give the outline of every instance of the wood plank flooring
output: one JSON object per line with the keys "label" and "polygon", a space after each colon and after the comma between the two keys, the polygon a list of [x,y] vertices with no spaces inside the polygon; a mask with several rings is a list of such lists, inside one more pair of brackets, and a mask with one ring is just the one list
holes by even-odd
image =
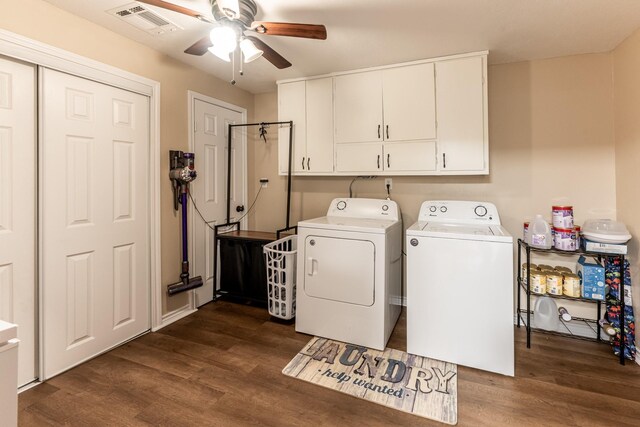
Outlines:
{"label": "wood plank flooring", "polygon": [[[280,371],[311,337],[296,333],[293,325],[271,321],[265,309],[225,302],[206,305],[193,315],[154,333],[148,334],[19,395],[19,426],[235,426],[254,425],[277,426],[323,426],[346,425],[379,426],[429,426],[444,425],[284,376]],[[640,367],[633,362],[621,367],[606,345],[537,334],[532,336],[532,349],[526,350],[524,329],[516,330],[516,378],[510,378],[459,366],[458,404],[459,426],[553,426],[640,425]],[[404,312],[387,346],[405,351],[406,320]],[[464,331],[460,331],[460,339],[464,341]]]}

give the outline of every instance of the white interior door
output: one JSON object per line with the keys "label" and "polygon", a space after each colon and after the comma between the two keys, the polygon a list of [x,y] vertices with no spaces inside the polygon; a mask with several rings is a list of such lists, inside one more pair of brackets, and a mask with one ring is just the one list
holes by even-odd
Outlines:
{"label": "white interior door", "polygon": [[35,171],[36,160],[35,105],[35,67],[17,62],[0,58],[0,319],[18,324],[19,354],[18,383],[24,385],[36,379],[36,324],[35,305],[36,301],[35,260],[35,230],[36,226],[35,207],[36,194]]}
{"label": "white interior door", "polygon": [[[196,98],[193,107],[194,117],[194,137],[195,165],[199,176],[191,186],[192,196],[200,212],[211,226],[226,222],[227,163],[228,125],[241,123],[243,117],[241,112],[210,103]],[[193,276],[201,275],[205,284],[196,290],[196,305],[200,306],[213,300],[213,232],[198,215],[193,213],[193,207],[189,206],[193,220],[190,234],[192,253],[190,257],[190,266]],[[247,128],[233,128],[232,133],[231,160],[232,166],[230,217],[232,222],[238,219],[246,212],[246,160],[244,141]],[[239,212],[235,209],[239,206],[244,206],[245,211]]]}
{"label": "white interior door", "polygon": [[148,170],[149,154],[149,104],[148,97],[44,68],[42,75],[41,98],[42,131],[41,156],[41,276],[43,315],[44,377],[48,378],[150,329]]}

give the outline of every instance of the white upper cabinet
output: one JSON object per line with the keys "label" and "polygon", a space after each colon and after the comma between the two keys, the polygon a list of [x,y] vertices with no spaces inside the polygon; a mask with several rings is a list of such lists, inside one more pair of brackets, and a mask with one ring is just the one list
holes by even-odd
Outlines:
{"label": "white upper cabinet", "polygon": [[[488,174],[487,63],[487,51],[351,72],[336,73],[331,76],[279,83],[279,117],[281,121],[294,120],[294,173],[312,175],[356,175],[365,173],[378,175],[473,175]],[[280,172],[286,173],[288,133],[280,137]]]}
{"label": "white upper cabinet", "polygon": [[335,77],[335,143],[368,142],[383,141],[382,131],[383,121],[382,80],[382,72],[376,71],[342,75]]}
{"label": "white upper cabinet", "polygon": [[335,143],[423,140],[436,138],[435,117],[434,63],[426,63],[374,71],[367,71],[337,76],[335,80]]}
{"label": "white upper cabinet", "polygon": [[[323,78],[304,81],[298,81],[280,84],[278,88],[279,121],[293,121],[292,156],[292,172],[297,174],[316,173],[333,173],[333,81],[332,77]],[[286,175],[288,169],[289,127],[281,127],[279,131],[279,172]]]}
{"label": "white upper cabinet", "polygon": [[[306,86],[305,81],[297,81],[278,85],[278,109],[279,121],[293,121],[292,148],[292,172],[302,172],[303,170],[306,154]],[[289,155],[289,127],[279,127],[278,137],[279,151],[279,169],[280,173],[287,173],[288,169]]]}
{"label": "white upper cabinet", "polygon": [[487,109],[485,60],[483,56],[436,62],[436,86],[438,126],[439,172],[448,174],[473,173],[488,173]]}
{"label": "white upper cabinet", "polygon": [[434,63],[429,63],[386,69],[382,71],[382,75],[384,123],[384,140],[390,142],[394,141],[427,140],[436,138],[435,92],[434,73]]}
{"label": "white upper cabinet", "polygon": [[334,153],[333,134],[333,78],[329,77],[327,78],[315,79],[306,81],[306,163],[306,172],[313,173],[330,173],[334,171],[333,157]]}

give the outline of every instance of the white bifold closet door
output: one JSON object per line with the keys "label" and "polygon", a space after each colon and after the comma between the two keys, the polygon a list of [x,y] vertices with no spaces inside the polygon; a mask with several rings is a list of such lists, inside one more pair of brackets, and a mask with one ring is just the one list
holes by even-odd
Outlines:
{"label": "white bifold closet door", "polygon": [[0,57],[0,319],[18,324],[18,336],[20,340],[18,378],[19,385],[24,385],[36,379],[36,262],[35,257],[36,221],[35,212],[36,190],[36,128],[35,123],[36,101],[35,89],[36,85],[36,67]]}
{"label": "white bifold closet door", "polygon": [[148,97],[44,68],[41,80],[41,215],[42,232],[41,245],[42,266],[41,283],[43,299],[43,377],[48,378],[150,329],[149,302],[149,209],[148,205],[149,109]]}

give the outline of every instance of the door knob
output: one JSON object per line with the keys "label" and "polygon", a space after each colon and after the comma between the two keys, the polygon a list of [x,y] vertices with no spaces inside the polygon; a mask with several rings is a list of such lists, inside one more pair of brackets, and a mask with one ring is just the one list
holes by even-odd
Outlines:
{"label": "door knob", "polygon": [[236,208],[236,212],[243,212],[245,208],[244,205],[238,205]]}

